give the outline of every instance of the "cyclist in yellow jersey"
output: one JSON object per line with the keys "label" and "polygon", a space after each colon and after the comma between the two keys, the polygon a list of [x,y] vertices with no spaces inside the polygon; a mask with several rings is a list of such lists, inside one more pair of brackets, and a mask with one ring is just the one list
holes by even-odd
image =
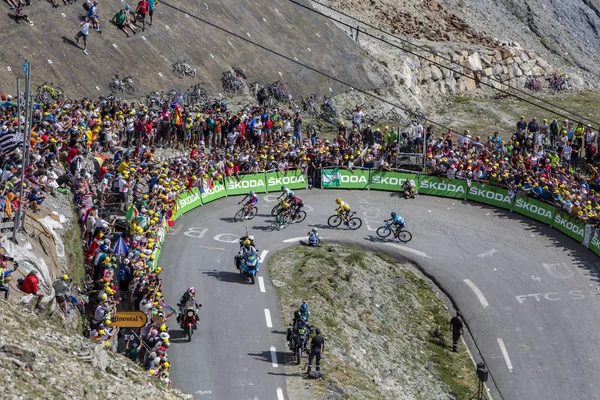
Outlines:
{"label": "cyclist in yellow jersey", "polygon": [[338,204],[338,209],[337,207],[336,211],[339,215],[343,216],[346,221],[347,222],[348,222],[351,209],[350,205],[342,200],[341,198],[336,198],[335,202]]}

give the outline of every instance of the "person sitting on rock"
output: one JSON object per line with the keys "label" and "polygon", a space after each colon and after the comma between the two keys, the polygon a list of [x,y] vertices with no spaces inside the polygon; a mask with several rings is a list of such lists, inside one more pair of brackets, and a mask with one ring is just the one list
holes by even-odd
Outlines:
{"label": "person sitting on rock", "polygon": [[27,294],[33,294],[38,297],[36,304],[36,308],[38,308],[41,302],[44,297],[44,292],[39,291],[38,284],[39,284],[38,271],[34,268],[24,279],[24,280],[20,282],[19,289]]}

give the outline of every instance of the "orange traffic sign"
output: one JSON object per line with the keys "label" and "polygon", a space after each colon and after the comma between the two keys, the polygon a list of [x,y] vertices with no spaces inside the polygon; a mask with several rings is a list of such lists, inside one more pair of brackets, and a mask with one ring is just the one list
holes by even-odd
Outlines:
{"label": "orange traffic sign", "polygon": [[116,315],[116,320],[112,322],[112,326],[118,327],[139,328],[143,327],[147,322],[147,315],[140,311],[118,311]]}

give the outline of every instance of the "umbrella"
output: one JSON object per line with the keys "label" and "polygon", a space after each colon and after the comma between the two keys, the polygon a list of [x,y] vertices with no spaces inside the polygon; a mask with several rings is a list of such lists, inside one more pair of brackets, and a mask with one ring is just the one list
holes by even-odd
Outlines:
{"label": "umbrella", "polygon": [[113,253],[115,254],[124,256],[128,254],[129,250],[122,237],[121,236],[115,244],[113,249]]}

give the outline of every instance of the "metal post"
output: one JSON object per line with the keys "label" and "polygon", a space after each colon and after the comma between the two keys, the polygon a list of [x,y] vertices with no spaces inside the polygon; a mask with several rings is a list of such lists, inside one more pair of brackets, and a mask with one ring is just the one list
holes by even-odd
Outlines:
{"label": "metal post", "polygon": [[[18,123],[17,128],[17,134],[19,137],[21,133],[21,129],[20,118],[21,114],[20,85],[20,80],[21,79],[17,78],[17,119]],[[20,216],[21,204],[20,200],[19,206],[16,217],[16,223],[13,219],[14,224],[13,225],[13,230],[12,241],[16,243],[16,232],[18,228],[19,224]],[[21,199],[22,197],[23,188],[21,184]]]}
{"label": "metal post", "polygon": [[359,34],[360,30],[360,26],[357,25],[356,30],[355,41],[358,43]]}
{"label": "metal post", "polygon": [[[22,155],[21,165],[22,164],[20,180],[20,189],[19,206],[17,212],[17,220],[13,229],[13,241],[16,241],[16,229],[23,229],[24,223],[24,219],[22,216],[24,213],[22,207],[24,192],[24,182],[25,168],[28,162],[27,145],[29,138],[28,132],[30,131],[29,120],[29,114],[24,122],[26,123],[25,132],[23,132]],[[26,60],[23,64],[23,69],[26,74],[26,111],[29,110],[30,104],[30,63]],[[18,118],[20,130],[20,120],[21,116],[19,111]],[[18,89],[20,98],[20,84]]]}
{"label": "metal post", "polygon": [[[32,120],[33,100],[31,97],[30,86],[31,64],[30,62],[26,61],[27,65],[26,82],[26,102],[27,106],[26,115],[26,130],[24,136],[26,140],[26,143],[29,143],[31,134],[31,130],[32,126],[31,127]],[[27,153],[26,163],[28,166],[30,159],[30,155],[28,151]]]}
{"label": "metal post", "polygon": [[423,143],[423,158],[422,171],[425,172],[425,167],[427,160],[427,142],[428,144],[427,130],[428,129],[424,128],[422,137]]}

